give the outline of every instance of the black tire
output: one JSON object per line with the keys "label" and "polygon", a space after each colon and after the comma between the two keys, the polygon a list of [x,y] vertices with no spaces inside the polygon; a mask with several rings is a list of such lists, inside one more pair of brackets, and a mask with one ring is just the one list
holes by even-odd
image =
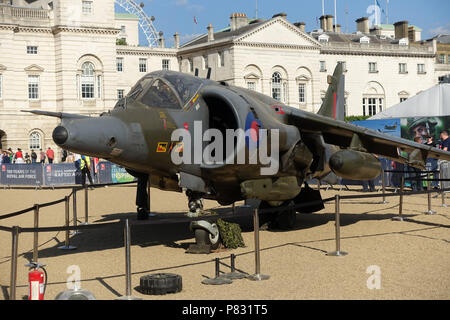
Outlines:
{"label": "black tire", "polygon": [[144,276],[140,277],[140,284],[139,291],[144,294],[153,295],[163,295],[171,293],[176,293],[182,291],[182,278],[180,275],[169,273],[157,273]]}
{"label": "black tire", "polygon": [[220,235],[219,235],[215,238],[213,238],[211,234],[209,232],[202,228],[196,228],[194,233],[195,233],[196,244],[210,245],[211,250],[217,250],[221,242]]}

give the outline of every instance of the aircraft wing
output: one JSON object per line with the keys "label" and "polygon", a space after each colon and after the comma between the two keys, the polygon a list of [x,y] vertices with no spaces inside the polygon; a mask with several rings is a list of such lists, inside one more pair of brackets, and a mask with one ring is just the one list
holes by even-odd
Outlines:
{"label": "aircraft wing", "polygon": [[38,115],[40,115],[52,117],[56,117],[61,119],[66,118],[71,118],[75,119],[88,118],[88,116],[81,115],[75,114],[66,113],[58,112],[54,112],[38,110],[21,110],[21,112],[25,112],[32,113]]}
{"label": "aircraft wing", "polygon": [[[296,109],[290,108],[286,111],[290,124],[297,126],[301,133],[314,133],[322,135],[325,143],[339,146],[345,148],[355,147],[361,151],[371,153],[419,168],[424,168],[427,158],[435,158],[450,161],[450,153],[433,147],[389,135],[341,121]],[[401,156],[400,151],[408,152],[409,156],[405,157]]]}

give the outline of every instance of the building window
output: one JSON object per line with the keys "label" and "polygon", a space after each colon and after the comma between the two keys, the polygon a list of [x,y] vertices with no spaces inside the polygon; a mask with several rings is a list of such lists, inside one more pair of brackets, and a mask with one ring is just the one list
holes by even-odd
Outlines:
{"label": "building window", "polygon": [[250,82],[247,82],[247,86],[249,90],[254,91],[256,91],[256,82],[252,81],[248,81]]}
{"label": "building window", "polygon": [[299,103],[302,104],[306,103],[306,84],[302,83],[299,83],[298,85],[299,99]]}
{"label": "building window", "polygon": [[407,64],[405,63],[399,63],[399,73],[404,74],[408,73],[407,72]]}
{"label": "building window", "polygon": [[117,92],[117,97],[118,99],[122,99],[124,96],[124,90],[122,89],[118,89]]}
{"label": "building window", "polygon": [[126,26],[123,26],[122,24],[121,29],[121,34],[126,34]]}
{"label": "building window", "polygon": [[384,102],[384,98],[378,98],[373,97],[369,98],[363,98],[363,116],[372,116],[376,114],[378,109],[380,113],[381,111],[382,113]]}
{"label": "building window", "polygon": [[280,73],[276,72],[272,74],[272,98],[276,100],[281,101],[281,77]]}
{"label": "building window", "polygon": [[147,72],[147,59],[143,58],[140,58],[139,61],[139,71],[142,72]]}
{"label": "building window", "polygon": [[193,59],[191,58],[188,59],[189,63],[189,68],[190,72],[194,72],[194,66]]}
{"label": "building window", "polygon": [[84,99],[92,99],[95,97],[94,94],[95,83],[94,70],[94,65],[90,62],[86,62],[82,65],[81,86],[81,98]]}
{"label": "building window", "polygon": [[326,69],[326,62],[324,61],[320,61],[320,72],[324,72],[328,71]]}
{"label": "building window", "polygon": [[375,62],[369,62],[369,73],[376,73],[378,72],[377,67],[377,63]]}
{"label": "building window", "polygon": [[101,98],[102,86],[102,79],[101,75],[98,75],[97,78],[97,98],[99,99]]}
{"label": "building window", "polygon": [[166,59],[163,59],[162,62],[162,70],[170,70],[170,60]]}
{"label": "building window", "polygon": [[27,46],[27,54],[37,54],[38,52],[38,47],[36,46]]}
{"label": "building window", "polygon": [[116,64],[118,73],[119,72],[123,72],[123,58],[116,58]]}
{"label": "building window", "polygon": [[425,65],[423,64],[417,64],[417,70],[418,74],[423,74],[427,73],[425,71]]}
{"label": "building window", "polygon": [[447,58],[447,63],[450,64],[450,55],[448,55]]}
{"label": "building window", "polygon": [[447,63],[445,61],[445,54],[440,54],[439,56],[438,63],[443,64]]}
{"label": "building window", "polygon": [[42,148],[41,143],[41,137],[40,133],[36,132],[32,132],[29,137],[29,149],[32,150],[38,150]]}
{"label": "building window", "polygon": [[91,1],[82,1],[82,10],[83,14],[92,14],[92,6],[93,2]]}
{"label": "building window", "polygon": [[400,97],[400,103],[405,101],[408,99],[405,97]]}
{"label": "building window", "polygon": [[209,56],[205,55],[203,57],[203,69],[207,69],[208,67],[208,57]]}
{"label": "building window", "polygon": [[225,65],[224,55],[224,51],[220,51],[218,54],[219,63],[217,64],[221,67],[224,67]]}
{"label": "building window", "polygon": [[39,99],[39,76],[37,75],[29,75],[28,78],[28,93],[29,99],[31,99],[35,100]]}

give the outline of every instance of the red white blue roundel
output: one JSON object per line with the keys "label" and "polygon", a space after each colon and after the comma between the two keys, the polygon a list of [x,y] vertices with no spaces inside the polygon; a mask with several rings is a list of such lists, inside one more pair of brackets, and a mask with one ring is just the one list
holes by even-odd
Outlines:
{"label": "red white blue roundel", "polygon": [[260,120],[255,118],[254,114],[251,112],[249,112],[246,119],[245,125],[245,129],[246,137],[245,136],[246,146],[250,149],[252,149],[258,146],[259,142],[259,131],[262,127],[261,121]]}

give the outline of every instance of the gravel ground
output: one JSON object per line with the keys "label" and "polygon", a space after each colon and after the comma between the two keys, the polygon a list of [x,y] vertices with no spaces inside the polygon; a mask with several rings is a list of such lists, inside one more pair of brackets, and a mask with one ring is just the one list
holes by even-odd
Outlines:
{"label": "gravel ground", "polygon": [[[403,213],[410,220],[401,222],[391,220],[398,212],[398,197],[390,197],[387,204],[379,204],[381,198],[363,199],[346,199],[341,201],[341,250],[348,252],[347,256],[336,257],[326,256],[327,252],[335,250],[334,201],[327,203],[324,210],[315,214],[298,214],[295,228],[290,231],[260,231],[261,261],[261,272],[271,276],[267,281],[234,280],[232,284],[217,286],[202,285],[201,280],[214,276],[214,257],[228,258],[222,261],[228,265],[231,252],[237,255],[236,268],[251,274],[255,271],[254,239],[251,215],[230,219],[241,224],[246,247],[233,250],[225,250],[207,255],[184,253],[188,246],[195,242],[187,220],[182,213],[187,208],[185,195],[152,189],[152,211],[159,213],[153,220],[162,220],[154,224],[136,221],[134,186],[128,185],[95,189],[89,192],[89,222],[96,223],[121,221],[129,217],[131,224],[131,261],[133,295],[149,300],[192,299],[218,299],[222,300],[243,299],[289,299],[450,299],[450,233],[449,208],[440,207],[441,198],[431,199],[436,215],[423,215],[427,208],[427,195],[405,196]],[[70,244],[77,246],[76,250],[68,251],[58,250],[65,240],[64,232],[39,233],[39,261],[45,264],[50,278],[45,299],[54,299],[59,292],[67,289],[66,281],[72,275],[67,272],[70,265],[79,266],[82,288],[91,291],[97,299],[114,299],[125,294],[123,230],[120,225],[87,231],[70,237]],[[25,189],[0,189],[1,215],[42,203],[59,199],[70,193],[71,189],[39,190]],[[161,296],[142,295],[136,290],[141,276],[159,272],[168,272],[182,275],[184,289],[180,293]],[[26,265],[32,257],[33,233],[21,233],[19,239],[19,251],[17,285],[17,299],[26,299],[28,294]],[[0,299],[9,299],[11,237],[9,233],[0,231]],[[62,226],[64,222],[64,202],[57,205],[41,209],[40,226]],[[0,221],[1,226],[33,227],[33,212]],[[78,220],[84,222],[84,192],[78,192]],[[369,289],[368,285],[374,284],[374,269],[379,271],[380,289]],[[323,198],[335,196],[338,190],[322,190]],[[363,194],[354,188],[349,191],[341,190],[339,195]],[[205,201],[205,208],[217,208],[218,204],[213,201]],[[227,267],[221,265],[221,271],[230,272]],[[245,209],[238,209],[238,213],[245,213]],[[72,219],[72,202],[69,213]]]}

